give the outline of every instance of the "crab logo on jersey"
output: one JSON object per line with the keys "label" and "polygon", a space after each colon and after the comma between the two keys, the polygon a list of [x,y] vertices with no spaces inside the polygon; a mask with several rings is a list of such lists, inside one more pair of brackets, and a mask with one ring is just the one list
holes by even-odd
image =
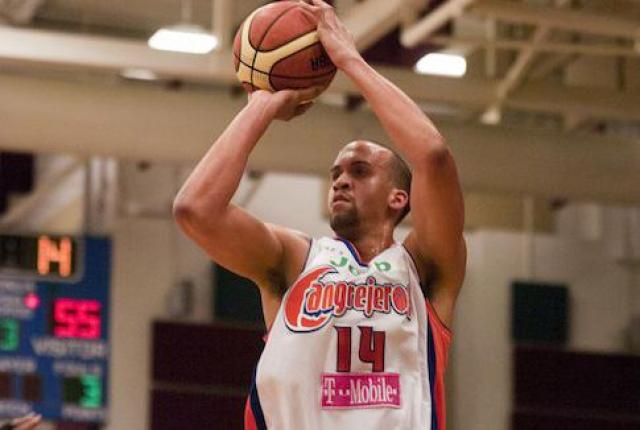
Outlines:
{"label": "crab logo on jersey", "polygon": [[331,282],[322,282],[322,278],[328,274],[337,273],[335,268],[327,265],[318,267],[303,275],[291,288],[285,300],[284,309],[284,316],[286,327],[295,332],[309,332],[317,330],[325,326],[333,317],[340,318],[349,310],[355,310],[363,313],[367,318],[371,318],[376,312],[387,314],[392,312],[409,317],[411,313],[411,307],[410,298],[406,287],[398,284],[377,284],[374,276],[369,276],[364,283],[347,282],[343,281]]}

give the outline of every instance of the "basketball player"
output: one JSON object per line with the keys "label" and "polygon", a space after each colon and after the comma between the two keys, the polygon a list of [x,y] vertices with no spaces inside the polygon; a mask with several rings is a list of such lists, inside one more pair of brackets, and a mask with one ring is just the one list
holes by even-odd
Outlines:
{"label": "basketball player", "polygon": [[[332,61],[358,87],[397,149],[412,165],[412,172],[397,154],[382,146],[362,139],[348,144],[339,153],[329,171],[331,185],[328,197],[330,224],[336,237],[315,239],[285,227],[262,222],[243,209],[230,203],[247,165],[249,155],[273,120],[289,120],[307,111],[310,105],[304,102],[318,95],[321,89],[253,93],[246,107],[236,116],[194,170],[177,197],[173,208],[178,223],[217,263],[253,280],[259,287],[268,335],[265,348],[258,364],[246,408],[245,425],[247,429],[291,430],[347,429],[442,430],[445,426],[443,378],[455,302],[464,278],[467,251],[463,237],[463,202],[454,159],[437,129],[410,98],[368,65],[357,51],[352,38],[328,4],[315,0],[303,6],[317,18],[318,35]],[[394,228],[407,213],[411,202],[413,228],[402,244],[393,241]]]}

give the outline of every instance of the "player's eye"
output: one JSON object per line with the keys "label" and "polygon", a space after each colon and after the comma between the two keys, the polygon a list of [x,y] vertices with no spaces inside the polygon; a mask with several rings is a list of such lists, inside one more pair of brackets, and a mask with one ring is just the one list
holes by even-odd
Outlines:
{"label": "player's eye", "polygon": [[354,166],[352,170],[352,174],[355,176],[364,176],[367,172],[368,171],[366,167],[367,166],[361,165],[356,165],[358,166]]}

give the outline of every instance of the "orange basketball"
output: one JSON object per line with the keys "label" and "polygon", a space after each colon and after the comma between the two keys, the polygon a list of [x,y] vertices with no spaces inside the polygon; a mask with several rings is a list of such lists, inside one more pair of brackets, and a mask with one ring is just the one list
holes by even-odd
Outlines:
{"label": "orange basketball", "polygon": [[335,75],[336,69],[321,44],[316,33],[315,17],[298,5],[299,1],[278,1],[259,8],[246,18],[236,34],[233,52],[235,69],[238,78],[246,90],[250,92],[256,89],[264,89],[272,92],[284,89],[299,89],[314,86],[328,86]]}

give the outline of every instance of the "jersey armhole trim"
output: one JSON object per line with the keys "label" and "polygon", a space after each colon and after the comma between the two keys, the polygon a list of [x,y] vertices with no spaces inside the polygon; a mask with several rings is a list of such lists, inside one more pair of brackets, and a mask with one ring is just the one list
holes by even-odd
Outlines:
{"label": "jersey armhole trim", "polygon": [[425,298],[426,305],[428,309],[429,314],[433,316],[431,320],[436,328],[441,331],[442,331],[445,336],[450,340],[453,334],[452,330],[448,326],[443,323],[429,300]]}
{"label": "jersey armhole trim", "polygon": [[307,250],[307,254],[304,261],[303,265],[298,275],[298,277],[303,273],[304,273],[307,268],[308,265],[311,257],[313,247],[315,242],[313,238],[309,238],[309,245]]}
{"label": "jersey armhole trim", "polygon": [[[425,297],[425,302],[426,302],[429,313],[434,316],[434,321],[446,334],[450,338],[452,335],[452,330],[445,324],[444,324],[435,310],[427,297]],[[426,288],[422,284],[422,282],[419,278],[419,274],[416,263],[413,256],[409,251],[404,243],[401,245],[405,252],[408,256],[412,266],[418,278],[421,288],[421,290],[426,292]]]}

